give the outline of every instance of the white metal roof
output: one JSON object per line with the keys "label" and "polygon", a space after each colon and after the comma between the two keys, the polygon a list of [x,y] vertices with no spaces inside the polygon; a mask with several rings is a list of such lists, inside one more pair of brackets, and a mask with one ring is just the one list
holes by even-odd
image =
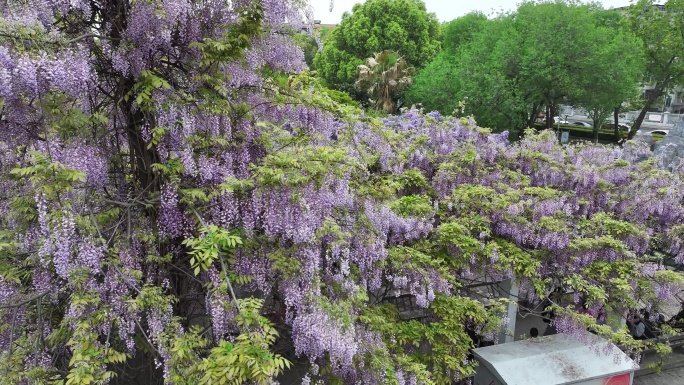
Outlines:
{"label": "white metal roof", "polygon": [[633,371],[637,368],[633,361],[614,345],[607,350],[608,342],[604,339],[588,333],[582,342],[572,335],[558,334],[480,348],[473,350],[480,364],[488,369],[507,385],[528,385],[532,384],[547,385],[571,384],[595,378],[602,378]]}

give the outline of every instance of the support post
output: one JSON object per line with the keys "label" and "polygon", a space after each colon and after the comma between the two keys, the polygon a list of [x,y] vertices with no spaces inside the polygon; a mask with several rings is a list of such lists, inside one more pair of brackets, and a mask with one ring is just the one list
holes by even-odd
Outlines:
{"label": "support post", "polygon": [[506,343],[514,341],[517,314],[518,308],[517,304],[519,293],[519,287],[515,281],[514,275],[512,278],[502,281],[499,285],[504,297],[507,297],[512,302],[508,305],[506,314],[509,320],[508,325],[502,327],[499,337],[499,343]]}

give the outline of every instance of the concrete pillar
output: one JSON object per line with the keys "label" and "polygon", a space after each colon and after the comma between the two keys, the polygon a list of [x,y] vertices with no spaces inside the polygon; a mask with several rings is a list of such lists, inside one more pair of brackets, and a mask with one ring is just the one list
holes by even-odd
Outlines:
{"label": "concrete pillar", "polygon": [[519,286],[515,281],[515,277],[511,277],[513,278],[502,281],[499,286],[503,296],[508,298],[511,302],[508,306],[506,314],[509,320],[509,324],[502,328],[499,337],[499,343],[513,342],[514,340],[518,308],[517,305],[519,293]]}

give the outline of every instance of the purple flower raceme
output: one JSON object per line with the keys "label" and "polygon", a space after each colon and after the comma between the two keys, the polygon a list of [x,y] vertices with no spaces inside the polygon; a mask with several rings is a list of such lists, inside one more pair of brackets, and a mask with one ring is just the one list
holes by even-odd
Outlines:
{"label": "purple flower raceme", "polygon": [[[3,14],[8,29],[21,34],[30,29],[35,45],[7,39],[0,48],[0,94],[4,102],[0,129],[0,301],[2,305],[43,293],[50,293],[13,310],[0,309],[3,328],[0,334],[0,350],[24,364],[9,368],[12,379],[35,373],[63,374],[50,365],[95,354],[97,363],[77,362],[67,370],[90,370],[98,382],[105,382],[121,351],[136,357],[156,380],[179,383],[213,364],[205,352],[225,340],[235,344],[267,324],[276,324],[278,346],[257,346],[260,355],[285,346],[312,366],[303,382],[329,382],[332,376],[347,384],[452,382],[472,368],[467,335],[453,335],[467,324],[494,340],[506,323],[494,298],[487,309],[466,287],[474,280],[520,279],[531,288],[528,298],[535,303],[559,281],[578,293],[587,288],[605,295],[607,304],[647,301],[654,307],[680,289],[678,281],[647,260],[652,248],[684,261],[684,181],[681,175],[658,170],[652,162],[641,162],[649,148],[628,142],[622,150],[592,144],[559,146],[553,133],[530,134],[515,142],[505,132],[490,134],[469,117],[461,119],[413,109],[379,119],[332,101],[305,69],[303,52],[290,40],[288,23],[301,19],[300,1],[208,1],[164,0],[136,1],[121,9],[99,1],[31,1],[10,3]],[[231,248],[212,238],[204,266],[195,274],[188,240],[218,237],[229,230],[243,241]],[[265,303],[247,333],[235,320],[242,319],[226,286],[229,279],[239,298],[259,297]],[[585,327],[570,317],[557,317],[556,328],[582,338]],[[421,320],[407,320],[393,301],[404,297]],[[413,345],[431,337],[440,347],[425,354]],[[278,80],[283,73],[293,77],[287,87]],[[28,361],[22,352],[37,343]],[[433,337],[443,326],[451,332]],[[590,304],[594,315],[602,304]],[[220,232],[207,233],[211,224]],[[40,344],[53,334],[50,345]]]}

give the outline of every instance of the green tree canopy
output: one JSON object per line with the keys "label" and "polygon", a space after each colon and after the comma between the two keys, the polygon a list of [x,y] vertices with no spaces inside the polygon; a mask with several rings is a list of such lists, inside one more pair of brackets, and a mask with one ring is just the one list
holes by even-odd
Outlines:
{"label": "green tree canopy", "polygon": [[[446,48],[441,57],[418,74],[413,89],[408,92],[411,102],[421,102],[424,106],[437,109],[443,113],[450,113],[460,100],[466,100],[466,112],[475,116],[481,124],[499,130],[506,129],[519,132],[533,123],[539,112],[546,108],[552,110],[561,103],[573,102],[582,105],[602,103],[614,104],[613,98],[625,98],[626,91],[636,87],[635,74],[642,69],[637,58],[618,57],[626,52],[639,51],[639,43],[634,37],[611,26],[603,9],[593,4],[589,5],[560,0],[539,2],[531,1],[522,3],[516,12],[485,21],[475,15],[452,22],[452,31],[463,30],[464,25],[472,25],[476,32],[466,39],[452,39],[452,43],[447,43],[447,37],[457,34],[445,30],[445,47],[457,47],[453,52]],[[614,109],[619,103],[607,108]],[[615,92],[618,87],[623,91]]]}
{"label": "green tree canopy", "polygon": [[419,68],[430,62],[439,50],[439,24],[434,14],[427,13],[424,3],[420,0],[369,0],[362,4],[355,4],[351,14],[344,14],[341,23],[334,29],[322,52],[317,55],[314,61],[319,74],[329,86],[339,89],[350,89],[357,77],[356,67],[362,64],[366,58],[384,50],[391,50],[399,53],[409,65]]}
{"label": "green tree canopy", "polygon": [[681,54],[684,50],[684,0],[667,0],[664,5],[657,5],[651,0],[642,0],[633,6],[628,14],[628,28],[643,40],[646,57],[648,61],[646,74],[652,88],[647,94],[640,113],[629,134],[634,135],[639,128],[649,110],[664,92],[679,84],[684,83],[684,58]]}
{"label": "green tree canopy", "polygon": [[471,42],[476,34],[480,32],[488,20],[485,15],[478,12],[474,12],[450,21],[444,25],[443,30],[442,48],[446,51],[455,53],[461,45]]}
{"label": "green tree canopy", "polygon": [[589,69],[585,75],[578,79],[579,91],[576,104],[584,106],[593,122],[594,126],[594,140],[598,142],[598,130],[609,116],[619,109],[624,101],[634,97],[637,93],[639,83],[643,75],[645,66],[644,58],[640,54],[643,50],[641,41],[634,34],[621,30],[618,25],[621,17],[617,12],[596,12],[601,25],[592,31],[591,39],[600,43],[594,45],[593,54],[582,57],[583,65]]}
{"label": "green tree canopy", "polygon": [[311,35],[297,32],[293,33],[293,39],[296,44],[301,47],[304,54],[304,58],[307,65],[310,69],[315,70],[313,60],[316,54],[319,50],[319,45],[317,41],[317,36],[312,34]]}
{"label": "green tree canopy", "polygon": [[458,96],[461,88],[461,84],[457,73],[458,69],[458,60],[456,56],[445,51],[441,51],[434,60],[430,63],[414,77],[413,84],[405,94],[405,98],[408,105],[421,104],[424,109],[428,111],[438,111],[443,114],[447,115],[452,113],[458,107],[459,101]]}
{"label": "green tree canopy", "polygon": [[471,42],[478,32],[484,28],[487,19],[482,13],[472,13],[453,20],[443,25],[442,34],[442,51],[414,77],[414,83],[405,95],[409,104],[419,103],[428,111],[438,111],[444,114],[450,114],[458,107],[459,99],[453,96],[460,94],[461,84],[457,72],[459,62],[458,53],[460,47]]}

